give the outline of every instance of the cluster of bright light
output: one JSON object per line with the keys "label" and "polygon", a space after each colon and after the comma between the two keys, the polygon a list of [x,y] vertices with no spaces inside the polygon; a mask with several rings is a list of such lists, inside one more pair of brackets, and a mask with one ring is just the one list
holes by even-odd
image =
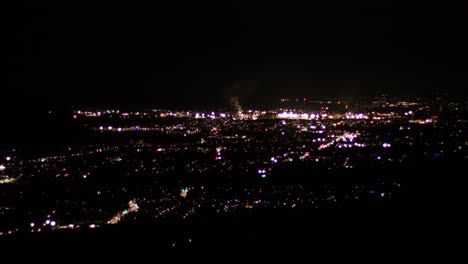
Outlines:
{"label": "cluster of bright light", "polygon": [[301,160],[306,158],[310,156],[310,152],[305,152],[304,155],[302,155],[299,157]]}
{"label": "cluster of bright light", "polygon": [[[43,226],[46,226],[55,227],[57,223],[56,222],[56,221],[48,219],[43,223]],[[30,227],[34,227],[35,225],[36,224],[32,223],[31,222]]]}
{"label": "cluster of bright light", "polygon": [[4,171],[6,168],[6,166],[2,164],[0,164],[0,171]]}
{"label": "cluster of bright light", "polygon": [[346,148],[359,147],[363,147],[366,145],[364,144],[359,143],[355,143],[353,144],[338,144],[338,146],[337,144],[338,148]]}
{"label": "cluster of bright light", "polygon": [[216,155],[215,160],[220,160],[222,159],[221,152],[223,149],[223,147],[219,146],[221,147],[216,147]]}
{"label": "cluster of bright light", "polygon": [[[202,113],[195,113],[194,117],[197,119],[209,118],[213,119],[218,118],[227,118],[228,116],[228,114],[224,113],[218,113],[212,112],[210,113],[206,113],[208,114]],[[237,114],[242,115],[244,115],[240,112]]]}
{"label": "cluster of bright light", "polygon": [[361,113],[357,114],[350,113],[346,113],[346,118],[349,119],[368,119],[368,116],[365,115]]}
{"label": "cluster of bright light", "polygon": [[0,184],[7,184],[12,183],[18,180],[16,179],[18,178],[3,178],[5,179],[0,179]]}
{"label": "cluster of bright light", "polygon": [[389,143],[383,143],[382,147],[383,146],[385,148],[390,148],[391,146],[391,144]]}
{"label": "cluster of bright light", "polygon": [[189,188],[182,188],[180,194],[180,195],[182,198],[186,198],[189,190],[187,189]]}
{"label": "cluster of bright light", "polygon": [[328,142],[330,143],[322,144],[320,145],[318,149],[320,150],[330,147],[332,144],[332,142]]}
{"label": "cluster of bright light", "polygon": [[262,178],[266,178],[266,169],[259,169],[258,172],[258,174],[260,174]]}
{"label": "cluster of bright light", "polygon": [[289,112],[290,113],[286,112],[282,112],[284,113],[279,113],[278,116],[280,118],[298,118],[298,114],[297,113]]}
{"label": "cluster of bright light", "polygon": [[317,119],[321,116],[319,115],[313,114],[313,113],[309,115],[310,114],[304,113],[300,114],[292,112],[288,112],[284,111],[285,112],[279,113],[277,115],[278,118],[293,119],[313,119],[317,118]]}
{"label": "cluster of bright light", "polygon": [[[357,133],[351,133],[347,132],[342,135],[338,136],[333,135],[330,137],[334,138],[334,140],[330,142],[323,144],[320,145],[318,149],[321,150],[329,147],[334,143],[345,142],[349,142],[349,143],[353,142],[355,138],[357,138],[359,134]],[[342,148],[363,147],[366,145],[362,143],[359,143],[355,142],[352,144],[339,144],[335,145],[339,148]],[[318,138],[317,141],[321,142],[325,142],[325,138]],[[315,142],[315,140],[312,141]]]}
{"label": "cluster of bright light", "polygon": [[[115,224],[119,223],[122,219],[122,217],[132,212],[134,212],[138,211],[139,207],[136,202],[135,200],[132,200],[128,202],[128,208],[122,211],[120,211],[114,216],[111,219],[107,221],[107,224]],[[94,228],[97,226],[94,224],[92,224],[88,227],[90,228]]]}

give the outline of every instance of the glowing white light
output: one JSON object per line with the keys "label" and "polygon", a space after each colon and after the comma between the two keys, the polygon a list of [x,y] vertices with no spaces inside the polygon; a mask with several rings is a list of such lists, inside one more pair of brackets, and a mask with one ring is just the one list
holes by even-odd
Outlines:
{"label": "glowing white light", "polygon": [[117,130],[119,132],[123,131],[121,130],[123,129],[119,127]]}
{"label": "glowing white light", "polygon": [[89,228],[95,228],[97,226],[95,224],[91,224],[90,223]]}
{"label": "glowing white light", "polygon": [[309,117],[309,115],[305,113],[303,114],[301,114],[301,118],[308,119]]}
{"label": "glowing white light", "polygon": [[188,189],[187,188],[183,188],[180,193],[180,195],[182,198],[186,198],[188,193]]}
{"label": "glowing white light", "polygon": [[86,179],[87,177],[87,175],[83,175],[83,178]]}
{"label": "glowing white light", "polygon": [[48,220],[45,221],[45,224],[48,225],[52,222],[48,219]]}
{"label": "glowing white light", "polygon": [[2,163],[0,166],[0,171],[4,171],[6,168]]}
{"label": "glowing white light", "polygon": [[226,115],[225,113],[221,113],[220,115],[223,119],[224,117],[225,119]]}
{"label": "glowing white light", "polygon": [[30,227],[34,227],[36,225],[34,223],[30,223]]}
{"label": "glowing white light", "polygon": [[102,130],[104,129],[103,126],[100,126],[99,129]]}
{"label": "glowing white light", "polygon": [[11,159],[11,157],[7,156],[5,159],[8,161],[12,160]]}
{"label": "glowing white light", "polygon": [[310,113],[310,118],[313,119],[317,116],[316,115],[312,113],[311,115]]}
{"label": "glowing white light", "polygon": [[108,130],[112,130],[112,126],[108,126]]}
{"label": "glowing white light", "polygon": [[56,227],[56,222],[54,221],[50,221],[50,226],[54,227],[55,225]]}

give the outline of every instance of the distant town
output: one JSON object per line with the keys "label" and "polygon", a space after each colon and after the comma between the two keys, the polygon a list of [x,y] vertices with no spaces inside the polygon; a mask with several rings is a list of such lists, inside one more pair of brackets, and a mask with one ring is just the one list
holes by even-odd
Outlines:
{"label": "distant town", "polygon": [[248,213],[262,209],[295,210],[299,208],[316,208],[342,206],[361,200],[379,202],[395,199],[406,185],[397,170],[417,161],[432,162],[447,159],[467,160],[468,156],[467,119],[468,104],[464,102],[451,102],[440,98],[426,99],[410,99],[392,98],[384,95],[376,98],[365,98],[349,101],[339,99],[313,100],[306,98],[283,98],[276,109],[243,109],[235,99],[230,110],[222,111],[171,110],[156,109],[131,111],[116,109],[76,109],[70,118],[86,130],[94,140],[88,144],[62,146],[51,153],[39,153],[33,157],[24,155],[21,148],[0,149],[0,185],[2,197],[0,204],[0,235],[13,235],[17,233],[57,232],[63,229],[71,230],[92,229],[143,220],[157,222],[163,219],[175,219],[186,222],[200,214],[227,214]]}

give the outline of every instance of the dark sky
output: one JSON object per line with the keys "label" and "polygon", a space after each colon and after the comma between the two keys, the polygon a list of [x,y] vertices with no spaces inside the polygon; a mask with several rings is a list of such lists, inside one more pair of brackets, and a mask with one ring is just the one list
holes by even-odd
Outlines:
{"label": "dark sky", "polygon": [[304,5],[282,4],[241,4],[237,1],[217,1],[223,4],[203,4],[197,1],[187,4],[180,1],[130,1],[97,5],[62,4],[54,5],[32,1],[23,3],[11,10],[6,39],[7,67],[6,89],[2,89],[4,105],[49,107],[56,105],[67,106],[192,107],[225,105],[229,96],[240,96],[241,103],[270,104],[282,96],[306,96],[311,98],[329,95],[342,95],[347,96],[379,93],[383,91],[398,94],[430,94],[438,90],[456,95],[467,95],[463,90],[467,85],[467,5],[397,4],[387,1],[372,1],[358,4],[353,0],[346,4],[332,1],[307,1],[321,3]]}

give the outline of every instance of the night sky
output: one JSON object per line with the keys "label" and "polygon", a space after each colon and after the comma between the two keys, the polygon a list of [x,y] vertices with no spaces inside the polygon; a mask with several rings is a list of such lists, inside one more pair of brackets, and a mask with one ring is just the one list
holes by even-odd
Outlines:
{"label": "night sky", "polygon": [[67,106],[82,107],[110,106],[125,107],[226,107],[229,96],[240,96],[241,103],[264,105],[276,103],[281,96],[299,96],[314,98],[331,95],[351,96],[382,93],[429,95],[438,92],[454,95],[467,95],[463,90],[467,84],[467,44],[466,39],[467,5],[452,6],[437,4],[401,5],[387,1],[374,1],[358,4],[353,1],[302,5],[284,4],[241,4],[236,1],[219,4],[203,4],[196,0],[189,4],[178,1],[143,1],[89,5],[71,4],[49,5],[31,0],[11,9],[3,51],[7,53],[7,76],[2,95],[3,106],[19,108]]}

